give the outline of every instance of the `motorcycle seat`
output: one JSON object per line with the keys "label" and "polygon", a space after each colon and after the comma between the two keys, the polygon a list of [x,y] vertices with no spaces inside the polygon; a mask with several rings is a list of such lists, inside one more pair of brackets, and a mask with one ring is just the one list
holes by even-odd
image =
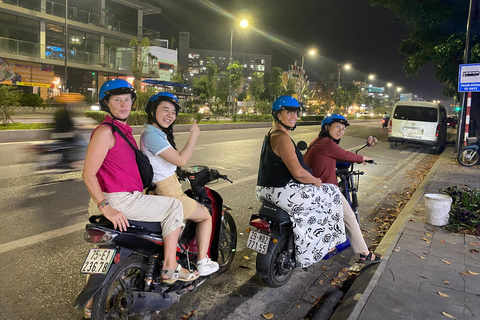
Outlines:
{"label": "motorcycle seat", "polygon": [[[144,221],[128,220],[130,225],[129,231],[140,231],[153,233],[161,235],[162,231],[161,224],[158,222],[148,222]],[[109,228],[113,228],[112,222],[102,215],[94,215],[89,218],[90,223],[97,224]]]}
{"label": "motorcycle seat", "polygon": [[269,202],[262,202],[262,206],[259,210],[259,214],[264,217],[272,218],[283,221],[290,221],[290,218],[288,212],[274,204]]}

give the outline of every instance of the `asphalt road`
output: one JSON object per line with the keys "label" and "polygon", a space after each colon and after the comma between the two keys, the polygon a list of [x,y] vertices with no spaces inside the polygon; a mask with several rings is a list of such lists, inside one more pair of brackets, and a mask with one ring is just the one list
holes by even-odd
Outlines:
{"label": "asphalt road", "polygon": [[[37,157],[28,150],[31,143],[0,143],[0,191],[2,195],[0,205],[0,216],[3,226],[0,235],[0,319],[81,319],[83,312],[73,309],[73,302],[85,283],[85,277],[78,272],[90,245],[83,240],[83,230],[87,217],[86,208],[89,196],[78,172],[62,174],[35,174],[32,163]],[[254,195],[260,148],[266,129],[251,129],[202,132],[189,165],[203,164],[217,169],[228,176],[235,183],[221,182],[209,186],[221,193],[225,203],[231,207],[239,234],[236,258],[231,270],[208,281],[195,292],[185,295],[181,302],[160,315],[157,319],[179,319],[188,312],[197,310],[197,319],[239,319],[245,308],[281,312],[286,310],[290,296],[292,300],[300,288],[311,280],[307,272],[297,271],[291,281],[280,289],[269,289],[255,274],[255,253],[245,248],[247,236],[244,231],[248,224],[249,218],[259,207]],[[378,135],[380,143],[374,148],[365,148],[361,153],[375,159],[378,164],[361,167],[365,172],[360,187],[360,217],[367,218],[377,204],[394,191],[404,187],[400,182],[403,175],[426,157],[432,157],[428,149],[402,146],[389,150],[386,132],[379,123],[368,122],[351,125],[341,143],[343,148],[353,151],[363,145],[368,134]],[[317,136],[320,126],[297,127],[291,136],[295,141],[304,140],[309,142]],[[176,138],[177,146],[184,146],[188,133],[177,133]]]}

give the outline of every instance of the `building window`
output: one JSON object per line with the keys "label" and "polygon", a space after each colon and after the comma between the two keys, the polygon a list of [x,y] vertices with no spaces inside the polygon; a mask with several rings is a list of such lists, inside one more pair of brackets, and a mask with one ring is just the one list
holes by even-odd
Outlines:
{"label": "building window", "polygon": [[265,71],[265,66],[263,65],[257,65],[256,68],[257,71],[263,71],[261,72]]}
{"label": "building window", "polygon": [[198,59],[199,58],[199,54],[190,53],[188,56],[190,59]]}
{"label": "building window", "polygon": [[175,65],[162,62],[160,62],[159,61],[158,66],[160,70],[165,70],[169,71],[170,70],[174,70],[174,66]]}
{"label": "building window", "polygon": [[255,67],[252,63],[250,66],[250,70],[251,68],[253,70]]}

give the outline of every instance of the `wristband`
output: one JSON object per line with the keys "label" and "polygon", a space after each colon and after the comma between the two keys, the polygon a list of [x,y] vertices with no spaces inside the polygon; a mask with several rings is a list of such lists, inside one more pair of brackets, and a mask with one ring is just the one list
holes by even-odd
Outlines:
{"label": "wristband", "polygon": [[109,205],[109,204],[106,199],[104,199],[97,204],[99,205],[97,205],[99,210],[102,210],[105,206]]}

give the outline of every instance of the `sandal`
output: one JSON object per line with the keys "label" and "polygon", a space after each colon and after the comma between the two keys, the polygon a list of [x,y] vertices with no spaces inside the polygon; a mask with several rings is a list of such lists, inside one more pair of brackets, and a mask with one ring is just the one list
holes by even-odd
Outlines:
{"label": "sandal", "polygon": [[168,270],[162,269],[162,276],[168,276],[168,279],[161,278],[163,283],[172,284],[176,282],[176,281],[180,281],[189,282],[195,280],[199,277],[199,274],[188,271],[186,272],[182,271],[182,266],[178,263],[176,269],[172,270]]}
{"label": "sandal", "polygon": [[360,263],[365,263],[369,264],[378,263],[382,261],[383,261],[383,257],[379,256],[380,255],[375,254],[375,258],[372,258],[373,253],[371,252],[367,255],[360,254],[359,264]]}
{"label": "sandal", "polygon": [[89,308],[85,307],[84,310],[84,319],[91,319],[91,315],[92,311],[91,308]]}

